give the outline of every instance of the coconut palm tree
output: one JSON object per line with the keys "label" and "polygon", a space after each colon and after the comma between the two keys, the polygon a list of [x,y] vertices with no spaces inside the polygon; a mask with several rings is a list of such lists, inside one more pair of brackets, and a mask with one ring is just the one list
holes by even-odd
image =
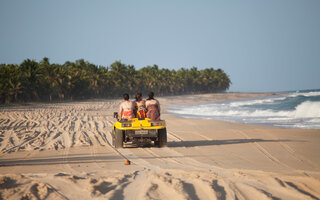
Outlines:
{"label": "coconut palm tree", "polygon": [[25,101],[30,101],[39,100],[39,96],[38,92],[39,92],[40,81],[38,81],[42,78],[43,74],[43,73],[40,68],[38,63],[34,60],[26,59],[20,64],[21,76],[22,85],[23,93],[23,97]]}
{"label": "coconut palm tree", "polygon": [[18,95],[22,93],[21,74],[19,70],[19,66],[10,64],[8,65],[1,65],[0,68],[0,88],[1,88],[0,92],[0,96],[1,102],[6,103],[14,102],[18,101]]}

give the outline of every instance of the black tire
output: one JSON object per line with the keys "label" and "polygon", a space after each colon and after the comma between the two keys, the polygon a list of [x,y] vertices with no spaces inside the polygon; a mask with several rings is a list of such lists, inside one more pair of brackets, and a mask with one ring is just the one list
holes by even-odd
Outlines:
{"label": "black tire", "polygon": [[113,131],[109,134],[111,134],[112,142],[112,146],[115,146],[115,131]]}
{"label": "black tire", "polygon": [[159,129],[158,132],[158,139],[159,140],[155,141],[155,145],[159,147],[159,148],[163,147],[167,145],[167,133],[166,128],[162,129]]}
{"label": "black tire", "polygon": [[117,148],[123,148],[123,132],[120,130],[116,128],[115,128],[114,143],[114,147]]}

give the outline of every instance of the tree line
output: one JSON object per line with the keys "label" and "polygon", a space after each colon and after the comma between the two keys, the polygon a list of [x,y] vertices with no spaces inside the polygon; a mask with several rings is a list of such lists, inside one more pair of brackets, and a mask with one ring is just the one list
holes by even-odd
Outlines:
{"label": "tree line", "polygon": [[156,65],[144,67],[138,70],[132,65],[127,65],[117,61],[107,67],[94,65],[82,59],[72,62],[67,61],[63,64],[58,64],[50,63],[48,58],[44,57],[40,62],[28,59],[24,60],[20,65],[14,64],[0,64],[0,102],[3,103],[39,101],[52,101],[73,100],[93,98],[118,98],[124,93],[133,94],[138,91],[144,94],[152,90],[157,96],[222,92],[227,90],[230,86],[231,82],[228,76],[223,70],[210,68],[199,70],[195,67],[188,69],[182,68],[177,70],[161,69]]}

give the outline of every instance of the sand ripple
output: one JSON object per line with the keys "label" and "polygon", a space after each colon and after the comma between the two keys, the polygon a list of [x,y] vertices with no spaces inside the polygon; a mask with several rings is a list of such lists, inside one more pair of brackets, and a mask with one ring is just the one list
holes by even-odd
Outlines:
{"label": "sand ripple", "polygon": [[103,146],[107,144],[106,136],[109,132],[114,120],[111,115],[112,111],[107,109],[114,104],[98,102],[100,103],[89,102],[91,103],[65,104],[55,104],[14,108],[5,108],[0,113],[0,151],[3,153],[17,152],[23,150],[27,151],[53,149],[57,150],[77,146],[85,146],[97,144]]}

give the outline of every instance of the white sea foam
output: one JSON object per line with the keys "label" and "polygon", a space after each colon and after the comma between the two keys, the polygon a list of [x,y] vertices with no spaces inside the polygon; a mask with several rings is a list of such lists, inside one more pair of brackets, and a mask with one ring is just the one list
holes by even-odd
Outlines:
{"label": "white sea foam", "polygon": [[320,102],[314,102],[306,101],[297,106],[294,112],[294,117],[297,118],[320,118]]}
{"label": "white sea foam", "polygon": [[238,109],[224,108],[220,108],[217,104],[216,106],[210,105],[212,106],[204,107],[194,107],[186,108],[171,110],[172,113],[181,114],[181,115],[185,115],[204,116],[202,115],[209,116],[222,116],[226,117],[230,116],[230,117],[234,116],[241,117],[239,116],[246,117],[265,117],[282,116],[284,117],[295,114],[291,111],[280,111],[276,112],[271,110],[262,110],[242,109]]}

